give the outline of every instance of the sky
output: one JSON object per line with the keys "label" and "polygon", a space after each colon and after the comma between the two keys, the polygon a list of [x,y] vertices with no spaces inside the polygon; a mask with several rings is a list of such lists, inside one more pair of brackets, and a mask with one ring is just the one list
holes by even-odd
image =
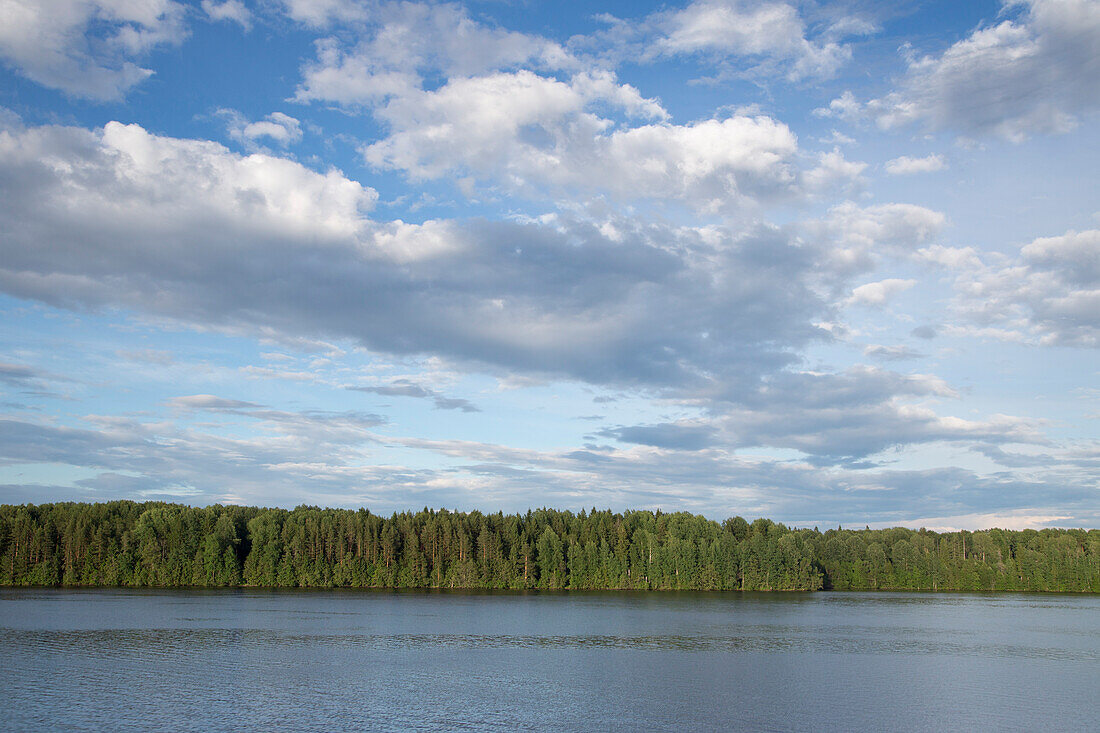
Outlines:
{"label": "sky", "polygon": [[1100,526],[1100,9],[1098,0],[991,2],[708,0],[662,4],[631,2],[364,2],[360,0],[0,0],[0,503],[116,500],[366,507],[379,514],[428,507],[519,513],[531,508],[690,511],[712,517],[765,517],[791,525],[954,528]]}

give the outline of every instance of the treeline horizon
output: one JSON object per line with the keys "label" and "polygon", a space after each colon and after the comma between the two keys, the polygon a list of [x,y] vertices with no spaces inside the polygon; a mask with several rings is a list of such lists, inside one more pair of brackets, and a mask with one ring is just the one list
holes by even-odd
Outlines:
{"label": "treeline horizon", "polygon": [[1068,529],[963,531],[939,533],[924,529],[797,529],[763,518],[750,522],[739,516],[719,522],[688,513],[535,510],[513,515],[426,509],[381,516],[367,511],[300,506],[292,510],[230,505],[199,507],[159,502],[116,502],[0,505],[0,586],[18,586],[529,589],[616,590],[886,590],[1100,592],[1100,530]]}

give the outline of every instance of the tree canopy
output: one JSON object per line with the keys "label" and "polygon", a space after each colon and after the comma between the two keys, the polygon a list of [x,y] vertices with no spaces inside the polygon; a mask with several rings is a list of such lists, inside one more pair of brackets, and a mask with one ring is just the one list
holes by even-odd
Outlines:
{"label": "tree canopy", "polygon": [[428,509],[382,517],[366,511],[299,506],[293,510],[215,505],[203,508],[156,502],[115,502],[0,506],[0,585],[339,587],[414,588],[708,590],[952,590],[1100,592],[1100,530],[1068,529],[967,531],[943,533],[902,528],[850,530],[796,529],[765,519],[730,518],[721,523],[688,513],[534,510],[518,516]]}

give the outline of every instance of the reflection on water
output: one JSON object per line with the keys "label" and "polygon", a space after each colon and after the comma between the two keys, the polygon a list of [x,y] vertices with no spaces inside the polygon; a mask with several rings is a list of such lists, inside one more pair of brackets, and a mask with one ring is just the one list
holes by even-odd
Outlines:
{"label": "reflection on water", "polygon": [[513,594],[0,590],[0,728],[93,730],[126,727],[202,730],[225,728],[500,730],[556,728],[561,730],[716,729],[793,730],[1094,729],[1100,713],[1096,682],[1100,666],[1100,598],[1084,596],[881,594]]}
{"label": "reflection on water", "polygon": [[15,650],[24,647],[31,653],[77,654],[110,658],[121,650],[134,649],[160,656],[191,653],[202,647],[230,645],[239,649],[268,646],[322,648],[328,647],[371,650],[400,650],[422,648],[489,649],[615,649],[645,651],[778,652],[850,654],[894,653],[1097,662],[1100,658],[1096,649],[1077,649],[1007,644],[982,644],[966,640],[964,632],[957,632],[958,639],[925,638],[904,629],[897,635],[878,635],[874,629],[848,628],[849,636],[827,637],[793,627],[779,632],[773,627],[756,627],[760,632],[740,636],[670,635],[653,636],[595,635],[540,635],[427,633],[415,634],[297,634],[256,630],[207,628],[201,629],[164,629],[72,631],[19,631],[0,628],[0,649]]}

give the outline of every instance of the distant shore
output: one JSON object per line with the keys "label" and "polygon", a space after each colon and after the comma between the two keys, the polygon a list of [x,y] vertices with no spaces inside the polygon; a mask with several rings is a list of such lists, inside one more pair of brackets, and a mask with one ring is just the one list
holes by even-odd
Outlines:
{"label": "distant shore", "polygon": [[425,510],[382,517],[368,511],[301,507],[291,510],[218,505],[202,508],[156,502],[119,502],[0,505],[0,586],[328,588],[386,588],[600,590],[867,590],[1100,592],[1100,530],[1070,529],[961,531],[946,533],[898,528],[876,530],[792,529],[764,518],[749,522],[739,516],[719,522],[688,513],[533,510],[521,515]]}

